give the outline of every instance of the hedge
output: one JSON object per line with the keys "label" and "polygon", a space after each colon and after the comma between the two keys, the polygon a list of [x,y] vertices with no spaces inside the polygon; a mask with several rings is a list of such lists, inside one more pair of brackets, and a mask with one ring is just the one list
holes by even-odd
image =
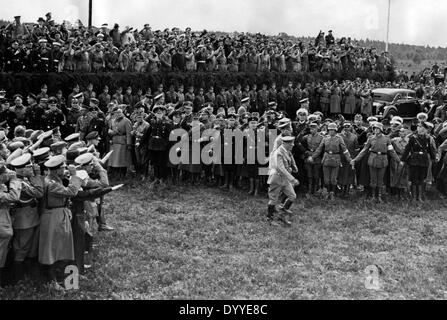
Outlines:
{"label": "hedge", "polygon": [[219,72],[177,72],[152,74],[148,73],[47,73],[43,74],[35,73],[0,73],[0,88],[4,88],[9,93],[20,93],[24,95],[30,92],[38,93],[42,84],[48,84],[48,92],[53,93],[60,88],[65,96],[69,94],[76,83],[81,86],[81,90],[85,90],[88,84],[92,83],[97,92],[107,84],[112,92],[119,86],[125,87],[130,85],[135,90],[141,88],[144,92],[149,87],[154,90],[161,82],[165,87],[171,84],[177,85],[182,84],[186,87],[190,85],[207,88],[211,86],[228,86],[238,84],[259,84],[276,82],[278,88],[282,85],[287,85],[288,81],[295,83],[303,83],[322,80],[342,80],[347,79],[352,80],[358,77],[362,79],[368,79],[381,82],[393,80],[393,72],[376,73],[378,72],[367,73],[359,71],[355,72],[335,72],[323,74],[318,72],[308,73],[299,72],[289,73],[270,72],[262,73],[241,73]]}

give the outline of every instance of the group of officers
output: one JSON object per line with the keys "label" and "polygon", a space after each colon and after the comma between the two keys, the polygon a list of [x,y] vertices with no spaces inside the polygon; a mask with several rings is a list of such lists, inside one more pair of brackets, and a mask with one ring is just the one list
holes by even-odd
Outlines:
{"label": "group of officers", "polygon": [[[202,182],[206,185],[228,190],[243,189],[256,196],[263,190],[267,191],[269,199],[267,213],[268,222],[290,225],[291,207],[297,197],[297,192],[305,194],[307,198],[323,195],[330,201],[336,196],[348,197],[353,189],[363,189],[368,197],[379,204],[386,189],[389,195],[401,201],[409,195],[416,202],[424,201],[424,188],[434,181],[441,192],[445,191],[444,153],[447,149],[447,123],[435,118],[429,123],[427,114],[421,113],[409,124],[397,115],[389,121],[357,114],[351,122],[339,116],[335,119],[325,119],[320,111],[309,114],[309,99],[300,100],[300,108],[293,115],[278,109],[273,100],[262,114],[250,108],[250,97],[242,98],[240,107],[218,108],[206,102],[197,113],[191,101],[175,104],[165,104],[165,93],[159,93],[153,98],[154,104],[145,104],[143,100],[131,110],[125,104],[109,103],[107,113],[98,116],[98,99],[90,98],[90,107],[82,106],[83,94],[75,94],[71,98],[68,116],[81,101],[81,109],[87,112],[73,116],[73,127],[67,125],[67,115],[60,124],[71,130],[67,136],[51,124],[45,130],[33,128],[31,123],[42,129],[42,119],[48,119],[48,113],[40,120],[34,113],[40,109],[35,103],[27,107],[23,117],[15,110],[6,109],[2,112],[14,112],[17,120],[9,132],[0,130],[0,148],[2,189],[0,208],[0,267],[4,268],[9,252],[14,264],[2,272],[2,280],[19,280],[43,266],[44,272],[56,289],[63,289],[58,281],[58,271],[70,261],[78,267],[81,273],[88,264],[84,263],[84,253],[91,251],[93,221],[96,216],[100,231],[114,230],[105,221],[101,208],[102,196],[111,191],[106,169],[128,169],[134,167],[138,177],[153,179],[150,188],[157,188],[167,183],[195,185]],[[199,154],[200,162],[194,162],[194,143],[198,143],[200,155],[206,151],[213,158],[213,149],[205,149],[209,143],[219,141],[223,151],[229,140],[221,139],[228,129],[243,133],[243,163],[236,163],[235,140],[231,153],[222,152],[220,161],[204,162]],[[253,162],[247,161],[247,149],[264,148],[265,162],[258,158]],[[57,113],[62,112],[53,98],[49,98],[50,111]],[[175,141],[169,137],[174,129],[182,129],[184,133]],[[173,154],[187,157],[187,161],[174,162]],[[28,102],[33,102],[33,96],[28,96]],[[23,108],[18,102],[15,107]],[[27,119],[33,119],[28,126]],[[186,144],[191,148],[182,148]]]}
{"label": "group of officers", "polygon": [[[309,198],[321,193],[330,201],[337,195],[346,198],[353,189],[363,190],[367,197],[378,203],[383,202],[383,195],[387,194],[398,201],[408,197],[418,202],[424,201],[426,187],[434,183],[444,191],[444,156],[447,134],[447,123],[435,118],[429,123],[427,113],[420,113],[408,123],[398,116],[380,121],[372,116],[365,119],[358,113],[351,122],[340,116],[335,119],[324,119],[321,112],[310,113],[304,106],[296,111],[296,118],[292,121],[284,111],[275,112],[275,102],[269,103],[269,109],[262,116],[257,112],[247,112],[244,107],[245,99],[239,109],[229,108],[227,114],[223,111],[214,114],[211,107],[205,107],[197,113],[192,113],[192,107],[187,104],[177,110],[170,110],[162,105],[156,105],[153,109],[154,118],[149,117],[141,121],[142,130],[138,148],[149,152],[149,166],[155,168],[155,179],[153,184],[164,183],[165,178],[171,178],[174,183],[185,181],[193,185],[201,180],[207,185],[219,186],[224,189],[245,188],[255,196],[263,189],[268,191],[269,198],[268,213],[269,220],[276,216],[289,225],[290,207],[296,199],[296,192],[302,192]],[[256,135],[244,137],[244,157],[247,146],[257,148],[260,135],[266,135],[266,155],[270,157],[267,163],[248,163],[246,157],[243,164],[232,162],[221,161],[192,163],[193,142],[200,142],[199,152],[203,153],[207,144],[220,137],[223,145],[225,129],[239,130],[243,133],[253,129]],[[177,141],[169,141],[169,133],[175,128],[182,128],[188,131],[180,140],[189,144],[189,148],[178,148],[174,150],[179,158],[184,150],[190,153],[188,160],[179,164],[168,159],[169,153]],[[272,145],[268,145],[272,131],[279,134]],[[195,141],[194,131],[202,133],[199,141]],[[267,169],[268,176],[261,174],[262,169]],[[212,129],[214,133],[206,133],[205,129]],[[254,144],[247,143],[249,139],[254,140]],[[140,129],[138,122],[134,130]]]}
{"label": "group of officers", "polygon": [[[81,276],[90,265],[84,261],[85,255],[91,253],[93,238],[93,223],[96,218],[99,231],[110,231],[114,229],[105,224],[104,215],[101,209],[102,201],[96,202],[106,194],[123,186],[110,187],[106,167],[107,157],[100,159],[94,144],[87,144],[81,140],[78,132],[62,139],[57,134],[57,128],[47,131],[27,129],[21,125],[15,128],[13,138],[8,140],[4,131],[0,131],[0,175],[2,192],[0,196],[0,286],[15,284],[25,278],[38,281],[44,280],[57,290],[64,290],[63,282],[65,269],[68,265],[76,266]],[[87,141],[94,140],[98,132],[89,134]]]}

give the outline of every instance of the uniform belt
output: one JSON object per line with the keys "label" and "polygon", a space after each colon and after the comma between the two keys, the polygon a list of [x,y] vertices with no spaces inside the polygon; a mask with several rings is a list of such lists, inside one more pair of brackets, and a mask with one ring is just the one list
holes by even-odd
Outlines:
{"label": "uniform belt", "polygon": [[385,155],[387,153],[380,152],[376,152],[371,150],[369,151],[375,154],[381,155]]}
{"label": "uniform belt", "polygon": [[330,151],[326,151],[326,153],[332,155],[337,155],[341,153],[337,152],[337,153]]}
{"label": "uniform belt", "polygon": [[[63,206],[59,206],[49,207],[47,205],[46,209],[49,210],[61,208],[68,208],[68,205],[61,205]],[[45,212],[44,213],[45,215]]]}
{"label": "uniform belt", "polygon": [[49,60],[49,58],[41,58],[41,60]]}
{"label": "uniform belt", "polygon": [[17,203],[15,206],[15,208],[24,208],[28,207],[33,208],[37,207],[37,202],[35,200],[28,203]]}

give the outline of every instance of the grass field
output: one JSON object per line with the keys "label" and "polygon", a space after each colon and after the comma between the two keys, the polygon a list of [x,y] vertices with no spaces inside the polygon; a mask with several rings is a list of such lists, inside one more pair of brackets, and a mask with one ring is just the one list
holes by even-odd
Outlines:
{"label": "grass field", "polygon": [[[143,183],[130,183],[120,191],[107,196],[105,207],[111,224],[116,227],[116,231],[97,235],[98,244],[92,268],[80,282],[80,290],[63,293],[51,291],[44,287],[35,288],[26,283],[0,291],[0,299],[447,299],[446,200],[430,201],[417,205],[407,202],[399,204],[386,203],[378,205],[360,200],[340,200],[330,203],[318,199],[310,200],[300,198],[293,208],[295,215],[292,227],[271,226],[265,221],[266,197],[248,197],[242,192],[231,192],[203,187],[171,187],[152,193],[147,192],[148,185]],[[379,290],[365,289],[365,267],[376,264],[380,269]]]}

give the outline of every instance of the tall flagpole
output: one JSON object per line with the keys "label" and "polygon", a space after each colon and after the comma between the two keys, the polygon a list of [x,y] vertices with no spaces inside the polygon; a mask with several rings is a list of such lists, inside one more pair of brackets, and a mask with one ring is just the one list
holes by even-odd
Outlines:
{"label": "tall flagpole", "polygon": [[89,0],[89,11],[88,26],[89,30],[92,26],[92,4],[93,0]]}
{"label": "tall flagpole", "polygon": [[388,11],[387,28],[387,32],[386,43],[386,47],[385,51],[387,51],[388,53],[389,41],[389,35],[390,19],[390,14],[391,0],[388,0]]}

